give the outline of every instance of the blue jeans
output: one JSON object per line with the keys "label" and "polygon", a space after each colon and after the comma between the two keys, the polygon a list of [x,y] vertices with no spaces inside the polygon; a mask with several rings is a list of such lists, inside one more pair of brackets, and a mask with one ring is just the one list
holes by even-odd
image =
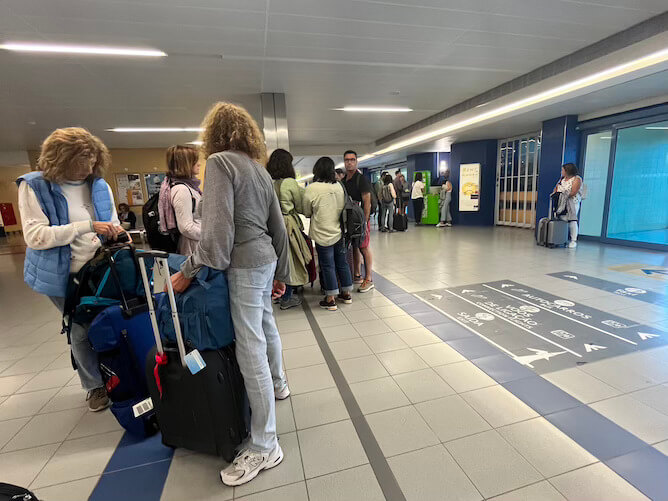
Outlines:
{"label": "blue jeans", "polygon": [[384,227],[389,230],[392,230],[393,228],[394,215],[395,205],[394,201],[389,203],[385,202],[381,202],[381,214],[383,215]]}
{"label": "blue jeans", "polygon": [[286,384],[282,365],[282,345],[273,315],[272,302],[272,288],[276,262],[254,268],[230,268],[227,272],[230,296],[231,314],[236,336],[236,357],[243,376],[251,408],[251,432],[250,439],[246,446],[255,451],[269,452],[277,446],[277,440],[274,389],[281,389]]}
{"label": "blue jeans", "polygon": [[346,259],[346,249],[343,238],[335,244],[331,246],[321,246],[316,243],[316,248],[324,282],[323,287],[327,296],[334,296],[339,294],[339,290],[338,283],[341,287],[341,292],[345,293],[353,290],[351,273],[350,268]]}
{"label": "blue jeans", "polygon": [[[83,390],[90,391],[105,386],[99,369],[98,354],[93,350],[88,338],[88,333],[89,325],[80,325],[73,322],[70,335],[71,347],[71,352],[77,366],[77,371]],[[49,298],[59,310],[62,314],[64,308],[65,298],[61,297],[50,297]]]}

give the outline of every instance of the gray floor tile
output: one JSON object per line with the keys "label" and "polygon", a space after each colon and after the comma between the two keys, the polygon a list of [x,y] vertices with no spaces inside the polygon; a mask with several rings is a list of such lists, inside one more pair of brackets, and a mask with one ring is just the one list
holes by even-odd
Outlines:
{"label": "gray floor tile", "polygon": [[550,483],[555,487],[570,501],[582,500],[593,501],[608,501],[612,500],[619,501],[648,501],[646,497],[622,478],[602,463],[599,463],[550,479]]}
{"label": "gray floor tile", "polygon": [[418,327],[420,328],[398,331],[397,334],[409,347],[414,347],[434,344],[442,341],[430,331],[424,327]]}
{"label": "gray floor tile", "polygon": [[283,349],[287,349],[298,348],[306,346],[316,345],[317,341],[311,330],[310,330],[281,334],[281,338]]}
{"label": "gray floor tile", "polygon": [[623,395],[614,398],[591,404],[592,408],[614,422],[650,444],[668,439],[668,416],[659,412],[628,395]]}
{"label": "gray floor tile", "polygon": [[332,387],[335,385],[329,369],[326,364],[313,366],[286,371],[290,386],[291,391],[293,395]]}
{"label": "gray floor tile", "polygon": [[538,417],[537,413],[501,386],[494,386],[477,390],[462,394],[462,397],[487,421],[495,428],[536,417]]}
{"label": "gray floor tile", "polygon": [[542,474],[547,478],[557,475],[597,462],[597,459],[543,418],[538,418],[497,429],[497,431],[516,449]]}
{"label": "gray floor tile", "polygon": [[58,391],[57,389],[48,389],[22,394],[16,394],[9,397],[0,405],[0,421],[22,417],[31,416],[37,414],[40,410]]}
{"label": "gray floor tile", "polygon": [[439,439],[425,422],[413,406],[408,406],[372,414],[367,416],[367,420],[385,456],[389,457],[438,444]]}
{"label": "gray floor tile", "polygon": [[304,472],[307,479],[368,463],[368,460],[351,421],[347,420],[298,431],[300,445],[304,466]]}
{"label": "gray floor tile", "polygon": [[339,393],[336,388],[330,388],[328,389],[312,392],[291,397],[295,421],[298,429],[308,428],[346,419],[348,419],[348,413]]}
{"label": "gray floor tile", "polygon": [[472,363],[468,361],[464,361],[433,368],[457,393],[461,393],[498,384],[480,369]]}
{"label": "gray floor tile", "polygon": [[382,320],[372,320],[370,321],[359,322],[353,325],[354,329],[363,337],[376,335],[389,332],[393,332],[389,325]]}
{"label": "gray floor tile", "polygon": [[234,498],[240,501],[308,501],[308,498],[305,481],[257,493],[249,496],[239,497]]}
{"label": "gray floor tile", "polygon": [[[85,400],[86,396],[86,392],[78,386],[65,386],[57,392],[53,398],[45,405],[41,409],[39,413],[55,412],[65,410],[83,407],[87,405]],[[45,390],[49,392],[54,390]]]}
{"label": "gray floor tile", "polygon": [[101,475],[115,450],[124,432],[118,431],[64,442],[48,463],[31,484],[31,488],[39,488],[72,481],[94,476]]}
{"label": "gray floor tile", "polygon": [[406,314],[403,309],[395,305],[376,307],[373,310],[376,315],[380,318],[384,319],[407,315]]}
{"label": "gray floor tile", "polygon": [[492,498],[488,501],[567,501],[547,480],[533,485],[519,489],[497,497]]}
{"label": "gray floor tile", "polygon": [[462,355],[445,343],[442,342],[437,344],[431,344],[414,348],[412,349],[424,360],[432,367],[444,365],[456,362],[460,362],[466,360]]}
{"label": "gray floor tile", "polygon": [[0,361],[14,361],[19,360],[27,356],[32,352],[33,352],[41,345],[35,344],[31,345],[6,347],[0,350]]}
{"label": "gray floor tile", "polygon": [[55,413],[38,415],[33,417],[3,448],[4,452],[35,447],[64,441],[80,420],[85,412],[89,412],[85,409],[75,409]]}
{"label": "gray floor tile", "polygon": [[223,485],[220,479],[220,470],[225,467],[225,463],[218,457],[203,454],[194,453],[184,456],[175,456],[173,457],[160,501],[181,501],[189,497],[200,500],[216,500],[227,501],[233,498],[234,488]]}
{"label": "gray floor tile", "polygon": [[401,350],[387,352],[378,354],[377,357],[391,375],[395,375],[427,368],[427,364],[410,348]]}
{"label": "gray floor tile", "polygon": [[25,374],[13,376],[4,377],[0,377],[0,396],[7,396],[11,395],[33,378],[37,373],[33,374]]}
{"label": "gray floor tile", "polygon": [[395,381],[390,377],[377,379],[351,384],[350,387],[360,408],[362,413],[366,414],[408,405],[410,402]]}
{"label": "gray floor tile", "polygon": [[396,333],[385,333],[380,335],[368,336],[363,339],[375,354],[391,351],[408,348],[408,346]]}
{"label": "gray floor tile", "polygon": [[31,489],[38,498],[50,501],[87,501],[95,488],[99,479],[99,475],[83,479],[43,488],[35,489]]}
{"label": "gray floor tile", "polygon": [[632,393],[631,396],[635,399],[649,406],[665,415],[668,415],[668,385],[660,385]]}
{"label": "gray floor tile", "polygon": [[427,448],[392,457],[388,461],[405,496],[407,501],[435,501],[447,499],[449,501],[476,501],[482,499],[481,495],[442,445]]}
{"label": "gray floor tile", "polygon": [[330,312],[325,316],[319,317],[315,320],[317,320],[318,324],[321,328],[337,326],[349,326],[350,322],[344,314],[338,311],[334,312]]}
{"label": "gray floor tile", "polygon": [[74,409],[78,411],[84,410],[83,416],[74,428],[67,439],[73,439],[103,433],[122,430],[122,428],[110,410],[94,413],[87,410],[87,409]]}
{"label": "gray floor tile", "polygon": [[372,352],[362,338],[358,338],[347,340],[329,343],[329,346],[336,360],[341,360],[352,358],[356,358],[371,355]]}
{"label": "gray floor tile", "polygon": [[654,445],[654,448],[661,452],[665,455],[668,456],[668,441],[665,441]]}
{"label": "gray floor tile", "polygon": [[447,449],[472,481],[484,497],[492,497],[542,480],[542,476],[495,431],[491,430],[474,436],[464,438],[445,444]]}
{"label": "gray floor tile", "polygon": [[283,350],[284,364],[287,370],[321,364],[325,363],[325,360],[318,346],[316,345],[297,348]]}
{"label": "gray floor tile", "polygon": [[643,389],[658,383],[660,381],[654,381],[650,379],[622,364],[619,357],[615,360],[605,360],[587,364],[579,368],[581,370],[593,376],[607,384],[623,392],[631,392]]}
{"label": "gray floor tile", "polygon": [[52,388],[60,388],[66,385],[74,373],[72,367],[67,368],[43,371],[38,374],[19,389],[18,388],[17,393],[23,393]]}
{"label": "gray floor tile", "polygon": [[613,397],[621,394],[621,391],[605,383],[593,376],[577,368],[571,368],[542,375],[546,379],[579,400],[585,403],[589,403]]}
{"label": "gray floor tile", "polygon": [[288,319],[282,320],[279,314],[276,319],[279,332],[281,335],[290,333],[303,331],[310,330],[310,324],[306,318]]}
{"label": "gray floor tile", "polygon": [[280,401],[276,401],[275,410],[276,408],[277,432],[279,435],[295,431],[296,427],[293,412],[291,399],[287,399]]}
{"label": "gray floor tile", "polygon": [[458,395],[453,395],[439,399],[422,403],[415,406],[418,411],[427,423],[436,434],[441,442],[445,442],[486,431],[492,427],[471,407]]}
{"label": "gray floor tile", "polygon": [[399,317],[384,320],[388,325],[395,332],[403,330],[414,329],[423,326],[418,321],[409,316]]}
{"label": "gray floor tile", "polygon": [[2,473],[2,482],[23,486],[29,486],[58,448],[59,444],[51,444],[49,445],[6,453],[0,453],[0,470]]}
{"label": "gray floor tile", "polygon": [[11,366],[3,371],[0,370],[2,377],[39,372],[43,370],[57,358],[61,355],[56,354],[47,355],[38,357],[30,356],[17,361],[11,364]]}
{"label": "gray floor tile", "polygon": [[307,488],[310,501],[349,501],[355,499],[367,501],[385,501],[385,499],[372,469],[369,465],[361,466],[331,474],[307,480]]}
{"label": "gray floor tile", "polygon": [[339,365],[348,383],[352,383],[388,376],[389,374],[375,355],[339,361]]}
{"label": "gray floor tile", "polygon": [[7,442],[9,442],[28,421],[30,421],[31,417],[23,417],[25,418],[11,419],[13,420],[0,421],[0,450],[4,447]]}
{"label": "gray floor tile", "polygon": [[302,459],[300,455],[300,447],[297,439],[296,432],[284,434],[279,437],[279,442],[284,452],[284,458],[281,464],[269,470],[262,471],[253,481],[238,487],[234,488],[234,497],[237,498],[262,491],[298,482],[304,479],[304,474],[302,466]]}
{"label": "gray floor tile", "polygon": [[370,309],[364,309],[366,310],[346,311],[344,314],[349,321],[349,322],[353,324],[372,320],[376,320],[380,318],[379,316],[375,314],[374,310]]}
{"label": "gray floor tile", "polygon": [[321,329],[324,337],[328,343],[351,339],[359,338],[359,334],[352,326],[348,324],[339,326],[327,327]]}
{"label": "gray floor tile", "polygon": [[654,448],[648,446],[620,457],[608,460],[605,464],[632,485],[636,486],[646,496],[652,499],[658,500],[664,498],[668,492],[668,479],[665,474],[668,469],[668,457]]}
{"label": "gray floor tile", "polygon": [[437,375],[432,368],[423,370],[401,374],[394,376],[395,380],[412,403],[416,403],[435,399],[454,394],[454,390]]}

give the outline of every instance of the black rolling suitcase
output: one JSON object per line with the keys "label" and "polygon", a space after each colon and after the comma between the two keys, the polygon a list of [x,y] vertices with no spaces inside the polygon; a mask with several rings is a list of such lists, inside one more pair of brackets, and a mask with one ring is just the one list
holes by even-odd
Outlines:
{"label": "black rolling suitcase", "polygon": [[399,210],[399,211],[395,213],[393,223],[393,229],[396,231],[406,231],[408,227],[408,220],[406,215],[403,210]]}
{"label": "black rolling suitcase", "polygon": [[158,329],[152,297],[148,297],[149,312],[157,346],[148,355],[146,367],[147,382],[164,444],[171,447],[182,447],[191,450],[220,456],[229,462],[233,460],[239,446],[248,434],[250,411],[242,377],[236,359],[233,344],[217,350],[208,350],[200,352],[206,366],[194,375],[185,364],[186,348],[184,344],[173,290],[169,276],[166,253],[152,251],[138,254],[145,291],[151,291],[142,255],[155,257],[156,264],[162,276],[166,277],[167,292],[171,306],[177,342],[177,347],[164,347]]}

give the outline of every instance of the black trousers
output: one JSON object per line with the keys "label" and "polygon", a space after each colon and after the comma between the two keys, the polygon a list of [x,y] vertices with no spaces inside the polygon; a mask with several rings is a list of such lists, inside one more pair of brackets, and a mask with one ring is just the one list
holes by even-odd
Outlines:
{"label": "black trousers", "polygon": [[424,199],[422,198],[415,198],[417,199],[412,199],[413,208],[414,212],[414,217],[416,224],[420,224],[424,205]]}

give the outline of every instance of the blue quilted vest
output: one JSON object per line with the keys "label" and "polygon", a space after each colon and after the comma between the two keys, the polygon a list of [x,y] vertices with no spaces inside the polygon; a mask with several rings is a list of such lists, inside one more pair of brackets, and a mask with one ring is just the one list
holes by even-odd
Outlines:
{"label": "blue quilted vest", "polygon": [[[24,264],[24,280],[34,291],[50,296],[65,297],[70,270],[71,250],[69,245],[42,250],[27,248]],[[67,202],[59,185],[45,180],[40,172],[34,171],[17,178],[17,186],[22,182],[27,182],[36,195],[42,210],[49,220],[51,226],[70,224],[69,220]],[[94,178],[91,182],[91,191],[95,220],[109,222],[113,213],[113,203],[107,183],[101,178]]]}

